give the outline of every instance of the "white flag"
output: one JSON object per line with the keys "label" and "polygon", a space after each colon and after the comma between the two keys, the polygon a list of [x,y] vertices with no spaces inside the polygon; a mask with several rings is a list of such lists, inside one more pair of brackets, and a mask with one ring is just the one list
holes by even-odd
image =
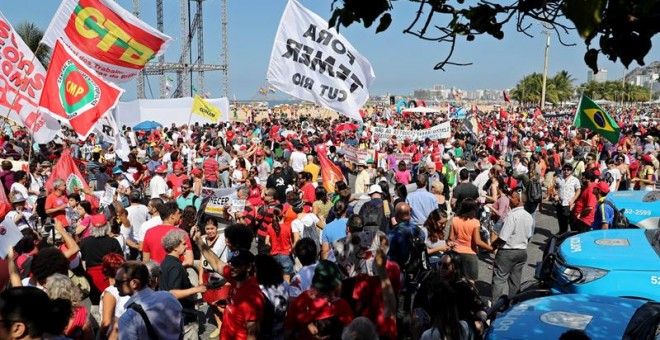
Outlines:
{"label": "white flag", "polygon": [[0,114],[26,126],[36,143],[43,144],[50,142],[55,138],[61,127],[58,121],[49,115],[38,111],[38,105],[44,86],[46,71],[40,62],[35,58],[33,53],[13,28],[7,19],[0,12],[0,55],[2,55],[2,72],[0,72]]}
{"label": "white flag", "polygon": [[279,24],[271,55],[267,77],[269,83],[281,91],[303,100],[315,102],[322,106],[336,111],[358,121],[362,122],[359,110],[369,97],[368,89],[375,78],[371,65],[350,43],[333,28],[329,28],[327,21],[304,7],[295,0],[289,0]]}

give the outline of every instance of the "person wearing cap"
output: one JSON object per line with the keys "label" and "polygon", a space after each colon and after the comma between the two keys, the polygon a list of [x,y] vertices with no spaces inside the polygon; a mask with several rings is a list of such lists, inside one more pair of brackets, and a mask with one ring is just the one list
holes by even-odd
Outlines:
{"label": "person wearing cap", "polygon": [[[347,301],[340,297],[341,277],[339,267],[333,262],[326,260],[320,260],[316,266],[311,288],[303,292],[294,299],[290,301],[285,320],[285,339],[292,339],[296,338],[303,339],[325,338],[334,339],[341,338],[342,330],[351,323],[354,317],[353,311]],[[311,329],[316,329],[316,334],[311,333]],[[322,327],[317,321],[324,321]]]}
{"label": "person wearing cap", "polygon": [[90,224],[91,229],[90,236],[82,240],[80,244],[80,250],[82,257],[84,267],[87,273],[92,279],[91,286],[90,299],[94,305],[99,304],[100,294],[109,286],[102,272],[103,257],[108,254],[113,253],[124,256],[121,246],[117,240],[109,236],[110,226],[104,214],[100,213],[91,217]]}
{"label": "person wearing cap", "polygon": [[653,163],[653,158],[649,155],[642,155],[640,162],[641,164],[638,177],[632,179],[632,182],[637,184],[641,190],[651,191],[655,189],[656,179],[655,169]]}
{"label": "person wearing cap", "polygon": [[583,175],[583,189],[573,209],[573,220],[571,226],[571,230],[579,232],[585,232],[590,229],[594,219],[595,209],[597,203],[597,199],[593,192],[593,190],[599,179],[593,170],[586,170]]}
{"label": "person wearing cap", "polygon": [[11,211],[7,213],[4,219],[1,224],[3,226],[6,228],[16,227],[20,230],[31,227],[30,224],[30,218],[32,217],[32,213],[31,213],[25,209],[26,205],[26,197],[19,193],[16,193],[11,200],[12,207]]}
{"label": "person wearing cap", "polygon": [[188,175],[185,171],[185,168],[181,162],[175,162],[173,165],[174,172],[167,177],[166,182],[172,190],[172,199],[176,199],[180,196],[182,192],[181,188],[184,180],[188,179]]}
{"label": "person wearing cap", "polygon": [[594,220],[591,226],[591,230],[609,229],[613,226],[613,222],[615,214],[613,206],[605,201],[607,195],[610,191],[610,185],[605,181],[601,181],[596,184],[593,190],[593,194],[597,197],[598,201],[595,209]]}
{"label": "person wearing cap", "polygon": [[580,195],[581,183],[573,174],[573,168],[571,164],[567,163],[562,166],[561,174],[557,176],[554,182],[554,200],[556,208],[556,212],[559,228],[558,236],[568,231],[571,211]]}
{"label": "person wearing cap", "polygon": [[357,175],[355,184],[355,188],[354,192],[357,194],[362,194],[367,192],[371,181],[371,178],[368,171],[368,167],[366,161],[362,160],[357,163]]}
{"label": "person wearing cap", "polygon": [[165,201],[168,201],[172,199],[172,197],[169,193],[169,188],[165,180],[164,176],[167,172],[167,168],[164,164],[155,169],[155,174],[150,181],[149,187],[150,189],[150,198],[160,198]]}
{"label": "person wearing cap", "polygon": [[192,182],[192,191],[194,195],[200,196],[201,195],[201,191],[204,185],[204,180],[203,173],[201,169],[195,167],[190,171],[190,175]]}
{"label": "person wearing cap", "polygon": [[214,149],[210,149],[206,155],[205,159],[203,162],[202,167],[204,171],[204,182],[206,187],[217,188],[220,182],[220,169],[218,161],[215,159],[217,155],[217,151]]}
{"label": "person wearing cap", "polygon": [[227,264],[221,260],[208,245],[203,242],[200,231],[195,226],[191,231],[193,240],[212,269],[223,276],[231,284],[232,289],[228,298],[228,303],[224,310],[220,335],[220,339],[256,339],[259,335],[259,328],[263,315],[265,301],[254,272],[254,266],[255,256],[248,250],[243,248],[237,249],[233,247],[242,245],[232,243],[231,236],[226,232],[227,245],[232,251],[232,255]]}
{"label": "person wearing cap", "polygon": [[[394,208],[391,203],[383,199],[384,193],[379,184],[374,184],[369,187],[367,194],[369,195],[369,200],[362,205],[358,213],[362,218],[365,224],[365,228],[369,229],[374,228],[388,234],[391,228],[391,218],[393,215]],[[373,225],[373,223],[379,223],[379,225]]]}

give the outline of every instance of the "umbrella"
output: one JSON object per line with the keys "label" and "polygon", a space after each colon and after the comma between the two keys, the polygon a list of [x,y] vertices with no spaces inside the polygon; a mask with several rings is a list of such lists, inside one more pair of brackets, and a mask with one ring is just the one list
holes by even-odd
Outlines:
{"label": "umbrella", "polygon": [[154,121],[144,121],[134,126],[134,130],[141,131],[139,130],[149,131],[154,130],[162,126],[163,125],[159,123]]}
{"label": "umbrella", "polygon": [[358,128],[359,127],[355,124],[349,123],[344,123],[346,124],[342,124],[338,125],[335,129],[335,132],[352,131],[356,131]]}

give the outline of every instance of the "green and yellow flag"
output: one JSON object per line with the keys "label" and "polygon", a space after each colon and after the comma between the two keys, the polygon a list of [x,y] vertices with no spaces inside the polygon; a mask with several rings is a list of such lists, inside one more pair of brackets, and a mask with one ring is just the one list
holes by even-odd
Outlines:
{"label": "green and yellow flag", "polygon": [[586,128],[596,132],[609,141],[614,144],[618,143],[620,136],[620,129],[618,123],[601,107],[589,98],[583,95],[578,106],[573,126],[582,128]]}
{"label": "green and yellow flag", "polygon": [[199,95],[195,95],[192,109],[192,113],[194,113],[198,115],[208,119],[215,123],[221,115],[221,111],[216,107],[212,105],[205,100]]}

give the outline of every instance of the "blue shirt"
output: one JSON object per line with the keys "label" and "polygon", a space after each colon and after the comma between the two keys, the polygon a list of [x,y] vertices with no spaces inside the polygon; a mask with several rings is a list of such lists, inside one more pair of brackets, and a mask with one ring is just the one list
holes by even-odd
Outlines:
{"label": "blue shirt", "polygon": [[609,205],[605,203],[605,199],[604,197],[599,200],[596,209],[594,216],[594,220],[591,226],[591,230],[598,230],[602,229],[602,223],[608,223],[610,229],[612,228],[615,212],[613,208]]}
{"label": "blue shirt", "polygon": [[326,243],[331,244],[336,241],[347,236],[346,230],[347,226],[346,226],[348,219],[343,217],[342,219],[337,219],[326,225],[322,232],[321,240],[322,238],[322,243]]}
{"label": "blue shirt", "polygon": [[412,236],[420,236],[423,240],[425,237],[423,230],[407,221],[405,221],[397,224],[387,235],[389,242],[388,259],[395,262],[403,269],[405,264],[409,257],[411,251],[408,238]]}
{"label": "blue shirt", "polygon": [[[186,199],[183,195],[180,195],[176,200],[176,202],[179,208],[183,211],[187,206],[194,205],[195,209],[199,211],[202,198],[198,197],[195,200],[195,196],[191,191]],[[194,204],[193,203],[194,200]]]}
{"label": "blue shirt", "polygon": [[162,291],[155,292],[149,288],[145,288],[132,296],[125,305],[126,309],[119,319],[119,339],[147,339],[149,338],[146,326],[142,317],[134,310],[127,307],[134,303],[138,303],[145,311],[159,339],[168,340],[179,340],[183,330],[182,306],[179,302],[171,293]]}
{"label": "blue shirt", "polygon": [[422,226],[432,211],[438,209],[438,203],[436,197],[423,188],[421,188],[409,194],[406,199],[406,203],[410,205],[411,211],[411,224],[418,226]]}

